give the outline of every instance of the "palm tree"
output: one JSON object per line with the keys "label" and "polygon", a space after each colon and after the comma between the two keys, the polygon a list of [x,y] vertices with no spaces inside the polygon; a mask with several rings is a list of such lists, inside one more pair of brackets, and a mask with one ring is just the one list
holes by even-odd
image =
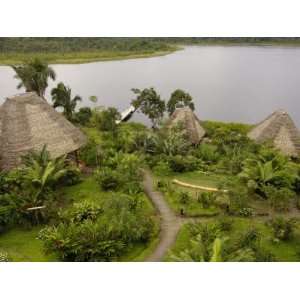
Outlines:
{"label": "palm tree", "polygon": [[186,250],[182,251],[177,255],[172,254],[170,257],[172,261],[179,262],[221,262],[225,260],[222,256],[223,245],[226,238],[220,239],[222,238],[217,237],[213,240],[212,244],[206,245],[205,244],[200,236],[191,241],[191,248]]}
{"label": "palm tree", "polygon": [[59,181],[60,178],[64,176],[67,172],[65,161],[66,157],[62,156],[55,159],[51,159],[50,155],[45,146],[44,146],[41,152],[32,152],[23,157],[23,162],[25,166],[24,171],[24,176],[27,181],[33,186],[35,192],[31,203],[35,205],[42,204],[40,197],[46,188],[52,186]]}
{"label": "palm tree", "polygon": [[80,101],[83,99],[78,95],[76,95],[72,100],[71,93],[71,89],[63,84],[61,81],[57,86],[57,87],[52,89],[51,94],[54,108],[58,107],[62,107],[63,109],[63,113],[70,122],[73,118],[73,114],[75,111],[76,106],[78,101]]}
{"label": "palm tree", "polygon": [[19,65],[13,65],[11,66],[16,73],[15,78],[21,80],[17,87],[19,89],[23,87],[25,88],[26,92],[30,92],[35,91],[39,96],[44,97],[45,91],[48,86],[48,79],[56,80],[56,76],[55,71],[45,62],[37,58],[36,58],[26,63]]}

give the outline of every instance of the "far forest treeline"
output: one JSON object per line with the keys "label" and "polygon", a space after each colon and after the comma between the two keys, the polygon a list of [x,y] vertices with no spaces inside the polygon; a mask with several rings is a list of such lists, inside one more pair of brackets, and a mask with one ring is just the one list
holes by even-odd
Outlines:
{"label": "far forest treeline", "polygon": [[170,37],[148,38],[147,37],[139,38],[135,37],[131,38],[89,37],[78,38],[74,37],[40,37],[36,38],[32,37],[22,37],[4,38],[0,38],[0,53],[37,53],[62,52],[67,53],[74,52],[97,51],[124,51],[128,52],[133,51],[137,52],[158,51],[167,51],[172,49],[171,44],[176,44],[221,43],[253,43],[296,44],[300,43],[300,38],[298,37],[291,38],[275,37],[270,38],[268,37],[228,37],[224,38],[216,37]]}
{"label": "far forest treeline", "polygon": [[167,51],[172,49],[165,41],[159,41],[154,39],[142,38],[88,38],[90,37],[78,38],[71,37],[65,38],[53,38],[49,37],[35,38],[0,38],[0,52],[7,53],[12,53],[16,52],[21,53],[44,52],[63,52],[67,53],[69,52],[104,51],[114,51],[118,52],[122,51],[131,52],[129,51],[135,52],[142,51],[140,52],[155,51]]}

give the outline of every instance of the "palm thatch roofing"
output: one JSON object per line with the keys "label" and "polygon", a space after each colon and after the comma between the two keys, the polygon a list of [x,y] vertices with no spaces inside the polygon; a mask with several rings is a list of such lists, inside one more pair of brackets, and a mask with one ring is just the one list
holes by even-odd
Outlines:
{"label": "palm thatch roofing", "polygon": [[187,137],[192,144],[197,144],[201,141],[205,134],[205,131],[200,124],[199,120],[192,110],[188,107],[185,107],[181,108],[177,108],[172,114],[168,123],[168,128],[176,126],[180,124],[182,125]]}
{"label": "palm thatch roofing", "polygon": [[248,137],[259,143],[261,143],[269,141],[273,142],[274,147],[280,150],[285,154],[291,156],[298,156],[300,153],[300,133],[289,114],[282,110],[278,110],[273,113],[268,117],[264,120],[258,124],[248,133]]}
{"label": "palm thatch roofing", "polygon": [[46,145],[48,150],[53,158],[72,152],[78,149],[86,143],[86,138],[83,133],[59,113],[42,98],[33,92],[16,95],[7,99],[0,108],[0,169],[10,169],[19,165],[21,161],[21,156],[32,150],[39,151]]}

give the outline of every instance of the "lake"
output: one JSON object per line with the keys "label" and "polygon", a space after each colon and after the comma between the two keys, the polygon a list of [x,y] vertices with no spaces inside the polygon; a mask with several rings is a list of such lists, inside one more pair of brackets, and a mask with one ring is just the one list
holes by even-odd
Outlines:
{"label": "lake", "polygon": [[[116,106],[120,111],[128,107],[134,95],[130,88],[139,88],[154,87],[164,99],[168,99],[171,92],[178,88],[183,89],[190,93],[194,100],[198,117],[202,119],[251,123],[255,123],[261,120],[275,110],[281,108],[289,112],[300,128],[300,48],[294,47],[254,46],[188,46],[183,50],[165,56],[149,58],[70,65],[52,65],[57,74],[57,82],[62,81],[71,87],[74,94],[79,94],[84,99],[80,106],[94,106],[88,99],[90,95],[96,95],[99,99],[97,105]],[[17,81],[13,78],[14,72],[8,67],[0,65],[0,104],[6,97],[21,92],[16,89]],[[141,114],[135,114],[133,119],[148,123]],[[51,83],[47,92],[47,99],[50,99],[49,91],[55,84]]]}

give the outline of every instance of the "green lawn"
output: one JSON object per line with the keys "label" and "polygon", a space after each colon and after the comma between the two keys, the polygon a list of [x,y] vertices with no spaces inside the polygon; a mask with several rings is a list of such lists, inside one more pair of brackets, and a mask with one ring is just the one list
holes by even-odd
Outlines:
{"label": "green lawn", "polygon": [[[208,208],[203,208],[201,204],[197,202],[197,196],[203,191],[196,189],[184,187],[173,183],[172,182],[173,179],[177,179],[183,181],[187,183],[217,188],[219,184],[224,178],[224,176],[216,175],[212,175],[204,174],[200,172],[191,172],[187,173],[175,173],[171,175],[167,176],[154,176],[154,185],[157,186],[158,181],[162,181],[166,182],[170,188],[163,191],[165,198],[172,209],[178,214],[180,214],[182,209],[183,209],[185,215],[189,217],[210,217],[218,215],[222,211],[217,207],[213,206],[213,205]],[[184,204],[180,203],[179,194],[182,192],[187,192],[191,196],[191,200],[188,203]]]}
{"label": "green lawn", "polygon": [[[258,229],[261,235],[261,246],[267,250],[271,251],[274,256],[276,261],[283,262],[293,262],[300,261],[300,223],[299,218],[297,222],[297,227],[295,233],[293,237],[290,241],[273,242],[273,234],[271,228],[265,224],[265,221],[252,218],[248,219],[244,218],[234,218],[233,228],[227,233],[223,234],[230,239],[236,239],[240,234],[248,229],[253,227]],[[176,243],[174,245],[166,256],[164,261],[171,261],[170,254],[171,252],[177,254],[184,250],[189,248],[190,242],[192,237],[188,229],[188,224],[185,224],[181,229],[177,237]]]}
{"label": "green lawn", "polygon": [[38,233],[42,227],[34,227],[27,230],[18,228],[12,229],[5,233],[1,235],[0,240],[0,252],[2,251],[7,252],[12,261],[19,262],[42,262],[55,261],[55,256],[46,255],[43,250],[42,241],[38,240],[37,237]]}

